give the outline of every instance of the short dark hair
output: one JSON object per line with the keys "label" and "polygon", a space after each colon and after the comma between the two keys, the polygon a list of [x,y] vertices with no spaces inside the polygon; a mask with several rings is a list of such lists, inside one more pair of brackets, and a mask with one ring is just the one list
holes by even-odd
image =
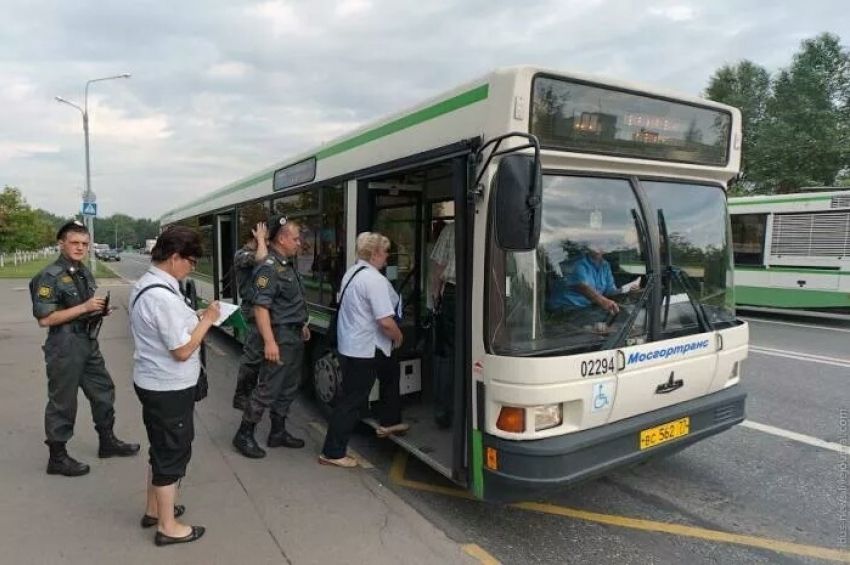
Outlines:
{"label": "short dark hair", "polygon": [[159,235],[156,243],[151,251],[151,261],[156,263],[164,261],[175,253],[185,258],[200,258],[203,254],[203,248],[200,233],[191,228],[183,226],[176,225],[169,227]]}
{"label": "short dark hair", "polygon": [[68,233],[74,233],[89,234],[89,231],[85,225],[77,219],[69,221],[59,228],[56,237],[57,241],[64,239]]}

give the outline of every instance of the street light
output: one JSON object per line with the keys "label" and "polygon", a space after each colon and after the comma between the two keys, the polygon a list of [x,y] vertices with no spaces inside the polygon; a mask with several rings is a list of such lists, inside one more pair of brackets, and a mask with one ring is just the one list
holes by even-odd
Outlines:
{"label": "street light", "polygon": [[[59,96],[54,97],[58,102],[66,104],[78,110],[82,114],[85,143],[86,188],[86,198],[92,195],[91,189],[90,170],[89,142],[88,107],[87,103],[89,86],[95,82],[118,79],[126,79],[131,78],[130,72],[117,75],[88,80],[85,85],[84,100],[83,108]],[[95,237],[94,230],[94,217],[88,215],[89,221],[89,229],[91,241],[90,250],[90,264],[92,272],[96,271]]]}

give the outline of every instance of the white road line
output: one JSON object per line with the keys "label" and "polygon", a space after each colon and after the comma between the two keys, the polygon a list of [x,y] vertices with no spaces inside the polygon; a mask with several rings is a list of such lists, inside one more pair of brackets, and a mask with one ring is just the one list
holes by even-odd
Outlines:
{"label": "white road line", "polygon": [[840,367],[846,367],[850,368],[850,359],[829,357],[798,352],[774,349],[755,346],[750,346],[749,351],[753,353],[786,358],[803,361],[819,363]]}
{"label": "white road line", "polygon": [[805,328],[847,333],[850,333],[850,329],[838,328],[826,326],[821,326],[808,324],[804,324],[772,320],[757,319],[745,317],[740,318],[746,321],[749,323],[783,325],[798,328]]}
{"label": "white road line", "polygon": [[801,434],[780,428],[755,422],[751,420],[746,420],[740,424],[748,428],[813,446],[841,453],[850,454],[850,446],[832,442],[828,442],[814,437]]}

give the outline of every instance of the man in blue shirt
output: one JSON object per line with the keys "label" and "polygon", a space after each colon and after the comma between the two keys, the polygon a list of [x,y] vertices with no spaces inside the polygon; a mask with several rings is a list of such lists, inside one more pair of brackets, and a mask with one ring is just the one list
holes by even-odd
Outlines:
{"label": "man in blue shirt", "polygon": [[583,309],[595,305],[615,315],[620,311],[619,305],[613,300],[607,297],[621,293],[621,289],[615,285],[610,265],[603,257],[603,250],[598,246],[592,246],[589,253],[585,254],[573,263],[571,271],[556,281],[553,290],[550,294],[547,306],[550,311],[559,311]]}

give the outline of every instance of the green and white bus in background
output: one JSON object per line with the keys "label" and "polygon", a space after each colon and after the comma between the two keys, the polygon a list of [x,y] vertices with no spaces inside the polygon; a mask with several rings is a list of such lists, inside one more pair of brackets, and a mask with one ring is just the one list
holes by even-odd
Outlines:
{"label": "green and white bus in background", "polygon": [[[308,344],[307,383],[320,403],[332,405],[342,377],[333,352],[320,338],[336,305],[340,276],[355,260],[354,242],[359,231],[381,231],[393,242],[386,274],[403,298],[405,340],[397,358],[409,434],[392,440],[479,499],[508,500],[575,483],[654,456],[669,454],[743,421],[746,395],[739,383],[748,348],[748,326],[734,314],[732,256],[725,186],[740,170],[741,122],[739,110],[706,100],[579,74],[526,67],[500,70],[333,141],[276,164],[163,215],[161,225],[184,224],[201,230],[209,254],[201,263],[201,293],[207,298],[237,302],[231,257],[257,221],[282,212],[301,224],[303,246],[296,262],[308,294],[314,339]],[[455,317],[454,420],[449,430],[436,427],[433,416],[433,342],[426,297],[430,252],[442,226],[454,222],[457,298]],[[549,306],[565,293],[575,292],[575,266],[590,259],[591,250],[604,255],[617,286],[626,289],[611,296],[620,311],[615,315],[594,306],[555,309]],[[243,323],[237,318],[230,324],[238,337]]]}
{"label": "green and white bus in background", "polygon": [[734,250],[736,303],[743,308],[772,310],[777,309],[785,312],[828,313],[843,316],[850,314],[850,190],[818,188],[791,194],[729,198]]}

